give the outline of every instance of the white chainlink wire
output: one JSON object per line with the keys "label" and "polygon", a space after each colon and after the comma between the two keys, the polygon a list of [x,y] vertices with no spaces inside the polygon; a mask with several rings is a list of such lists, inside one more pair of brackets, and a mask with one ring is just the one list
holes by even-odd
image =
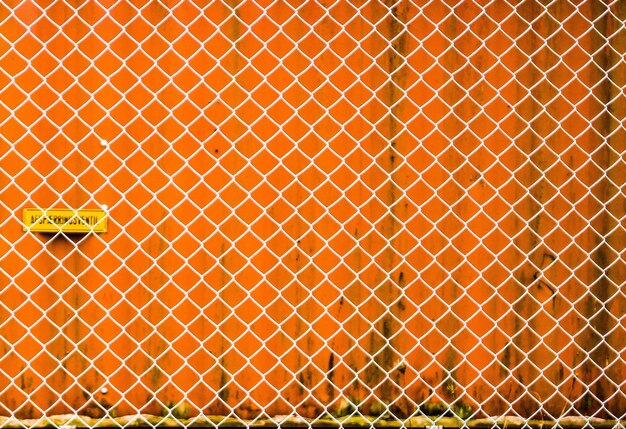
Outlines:
{"label": "white chainlink wire", "polygon": [[[389,421],[438,425],[488,418],[487,424],[518,424],[536,419],[567,424],[626,419],[625,166],[626,7],[623,1],[343,1],[331,2],[189,1],[21,1],[0,4],[0,193],[0,338],[0,425],[37,426],[60,414],[78,417],[51,421],[61,427],[113,420],[118,425],[157,425],[161,417],[185,424],[248,423],[303,424]],[[23,208],[102,208],[109,216],[109,231],[103,234],[42,234],[23,231]]]}

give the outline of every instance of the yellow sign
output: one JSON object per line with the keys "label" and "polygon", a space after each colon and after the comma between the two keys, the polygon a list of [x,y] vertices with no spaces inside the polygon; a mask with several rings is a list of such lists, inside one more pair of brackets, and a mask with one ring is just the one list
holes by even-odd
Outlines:
{"label": "yellow sign", "polygon": [[56,233],[60,232],[67,233],[103,233],[107,232],[107,215],[104,209],[59,209],[55,208],[49,209],[39,209],[29,208],[24,210],[23,217],[24,231]]}

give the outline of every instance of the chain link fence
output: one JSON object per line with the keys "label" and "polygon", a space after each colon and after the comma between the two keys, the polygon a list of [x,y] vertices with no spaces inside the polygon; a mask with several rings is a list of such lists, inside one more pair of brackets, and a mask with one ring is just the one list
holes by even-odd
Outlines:
{"label": "chain link fence", "polygon": [[[75,424],[151,425],[178,424],[398,424],[468,425],[481,419],[488,426],[582,418],[581,426],[626,419],[625,167],[626,3],[622,1],[279,1],[21,1],[0,4],[0,411],[2,427],[49,425],[51,416],[71,415]],[[102,209],[108,216],[106,233],[33,232],[21,213],[28,208]]]}

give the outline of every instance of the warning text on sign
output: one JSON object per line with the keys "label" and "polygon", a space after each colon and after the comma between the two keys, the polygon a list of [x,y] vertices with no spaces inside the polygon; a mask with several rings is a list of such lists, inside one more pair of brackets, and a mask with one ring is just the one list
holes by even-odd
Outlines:
{"label": "warning text on sign", "polygon": [[63,233],[102,233],[107,232],[107,216],[106,211],[99,209],[64,209],[66,208],[40,209],[29,208],[24,210],[23,215],[23,227],[24,231],[34,232]]}

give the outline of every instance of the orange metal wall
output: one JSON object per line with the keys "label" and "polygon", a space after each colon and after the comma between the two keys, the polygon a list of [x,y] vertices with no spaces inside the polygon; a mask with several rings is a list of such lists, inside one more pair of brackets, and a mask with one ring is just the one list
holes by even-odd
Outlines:
{"label": "orange metal wall", "polygon": [[[117,414],[161,412],[162,404],[186,399],[206,414],[227,414],[232,406],[244,418],[260,413],[318,415],[326,404],[336,408],[339,393],[372,404],[371,392],[400,413],[412,413],[419,402],[437,400],[481,405],[484,413],[497,414],[512,405],[521,415],[534,415],[541,405],[556,416],[573,399],[579,412],[590,414],[602,406],[617,415],[625,409],[624,241],[624,98],[625,4],[616,2],[608,15],[603,1],[552,2],[546,12],[538,0],[515,3],[489,2],[483,11],[476,2],[399,2],[390,10],[381,2],[308,2],[295,11],[284,2],[195,2],[188,1],[102,2],[5,2],[0,8],[0,199],[0,339],[0,413],[27,417],[75,410],[98,415],[101,404],[115,404]],[[70,237],[23,233],[20,220],[24,207],[101,207],[111,210],[108,234]],[[607,46],[598,25],[620,29]]]}

